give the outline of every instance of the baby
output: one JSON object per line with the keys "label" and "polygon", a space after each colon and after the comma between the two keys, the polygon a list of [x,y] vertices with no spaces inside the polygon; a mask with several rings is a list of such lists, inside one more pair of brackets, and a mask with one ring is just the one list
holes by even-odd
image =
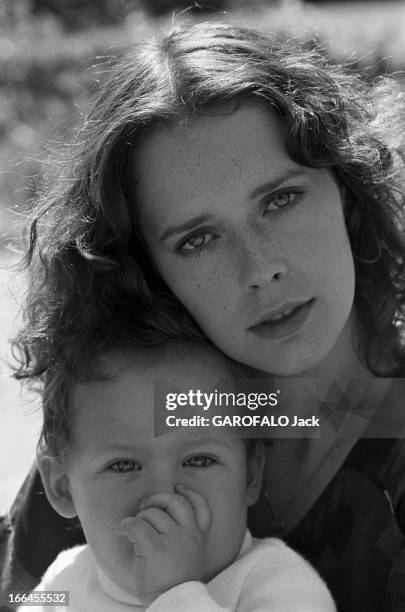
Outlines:
{"label": "baby", "polygon": [[[247,529],[247,509],[256,502],[261,488],[263,461],[262,445],[254,440],[235,437],[223,431],[201,428],[176,429],[156,438],[154,434],[154,380],[178,381],[187,379],[191,388],[203,381],[233,377],[232,366],[218,351],[201,343],[184,343],[176,341],[156,347],[141,347],[135,344],[105,351],[88,360],[94,374],[67,385],[63,413],[44,414],[44,429],[38,455],[38,465],[49,502],[63,517],[78,517],[88,543],[62,552],[48,569],[36,590],[69,591],[69,612],[88,611],[208,612],[233,611],[333,612],[335,606],[325,585],[310,565],[278,539],[253,539]],[[63,607],[47,605],[44,611],[59,610]]]}

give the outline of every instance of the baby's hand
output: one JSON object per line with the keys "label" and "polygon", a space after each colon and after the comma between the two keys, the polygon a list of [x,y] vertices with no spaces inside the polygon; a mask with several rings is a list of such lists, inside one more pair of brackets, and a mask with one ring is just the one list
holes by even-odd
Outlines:
{"label": "baby's hand", "polygon": [[137,516],[123,519],[116,528],[117,534],[126,536],[134,543],[135,557],[135,585],[138,598],[147,607],[160,595],[171,588],[186,581],[194,580],[201,581],[205,574],[205,547],[206,535],[211,523],[211,512],[204,498],[198,493],[190,489],[177,485],[176,492],[155,494],[142,502],[140,511]]}

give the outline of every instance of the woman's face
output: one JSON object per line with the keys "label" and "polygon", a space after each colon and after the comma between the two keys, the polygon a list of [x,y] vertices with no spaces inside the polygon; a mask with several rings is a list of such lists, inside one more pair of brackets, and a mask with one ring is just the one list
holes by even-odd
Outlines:
{"label": "woman's face", "polygon": [[330,171],[301,166],[291,159],[285,149],[285,129],[282,120],[257,102],[246,102],[235,111],[197,117],[172,127],[159,127],[141,142],[132,162],[137,181],[138,218],[155,264],[162,277],[212,341],[229,356],[250,366],[279,375],[291,375],[310,372],[331,355],[336,347],[349,342],[354,291],[354,265],[344,220],[341,193]]}

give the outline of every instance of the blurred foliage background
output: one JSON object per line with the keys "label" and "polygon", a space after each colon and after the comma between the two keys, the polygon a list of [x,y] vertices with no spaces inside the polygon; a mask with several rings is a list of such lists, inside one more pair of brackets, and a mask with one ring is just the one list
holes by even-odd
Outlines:
{"label": "blurred foliage background", "polygon": [[10,237],[18,234],[30,201],[41,183],[41,160],[52,148],[71,139],[72,130],[87,109],[89,93],[97,81],[97,68],[102,60],[129,42],[150,36],[173,18],[202,19],[223,18],[287,34],[295,33],[304,38],[320,41],[325,47],[325,52],[338,61],[348,59],[353,70],[366,70],[365,78],[405,69],[405,4],[401,1],[384,1],[330,2],[295,0],[204,0],[213,10],[200,10],[198,2],[193,10],[184,10],[190,1],[180,0],[0,0],[0,248],[10,242]]}

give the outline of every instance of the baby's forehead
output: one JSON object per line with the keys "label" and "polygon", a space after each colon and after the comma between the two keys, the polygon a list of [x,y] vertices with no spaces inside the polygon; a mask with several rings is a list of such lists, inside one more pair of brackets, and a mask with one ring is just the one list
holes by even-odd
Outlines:
{"label": "baby's forehead", "polygon": [[168,394],[186,394],[188,398],[190,391],[210,392],[220,385],[221,381],[227,380],[232,388],[235,375],[232,369],[231,362],[215,349],[179,345],[150,350],[132,349],[119,349],[103,354],[94,368],[95,375],[75,384],[73,392],[73,403],[76,423],[80,421],[89,420],[103,414],[106,421],[113,423],[123,419],[147,422],[152,418],[159,401],[164,401]]}
{"label": "baby's forehead", "polygon": [[[77,448],[85,449],[93,454],[103,453],[107,449],[140,450],[145,453],[182,454],[189,452],[220,449],[224,443],[229,452],[235,452],[237,445],[232,439],[236,438],[223,428],[205,427],[201,426],[202,418],[206,418],[202,405],[206,400],[201,394],[212,394],[212,379],[195,379],[163,378],[157,379],[138,369],[128,367],[109,380],[79,385],[75,397],[75,406],[73,420],[73,438]],[[190,419],[193,413],[197,415],[196,426],[192,425]],[[200,406],[196,403],[197,393],[200,393]],[[170,427],[165,427],[168,417],[171,417]],[[170,411],[166,408],[170,399]],[[172,411],[173,402],[176,407]]]}

